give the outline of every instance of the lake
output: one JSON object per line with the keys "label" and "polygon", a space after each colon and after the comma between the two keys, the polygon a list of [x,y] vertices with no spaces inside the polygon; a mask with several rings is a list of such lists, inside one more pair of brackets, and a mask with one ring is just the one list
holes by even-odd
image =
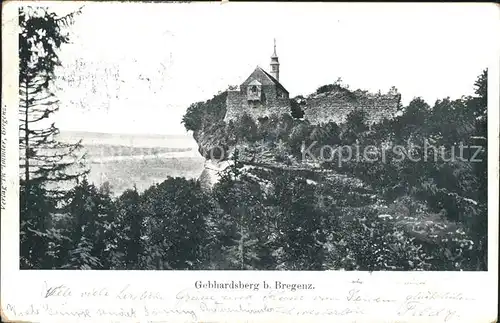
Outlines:
{"label": "lake", "polygon": [[57,139],[62,142],[73,143],[81,139],[84,149],[80,154],[86,153],[85,161],[90,170],[88,181],[98,186],[108,181],[114,195],[120,194],[125,190],[135,185],[139,191],[143,191],[152,185],[164,181],[168,176],[175,177],[198,178],[203,169],[204,160],[198,152],[198,145],[190,135],[154,135],[132,134],[115,134],[61,131]]}

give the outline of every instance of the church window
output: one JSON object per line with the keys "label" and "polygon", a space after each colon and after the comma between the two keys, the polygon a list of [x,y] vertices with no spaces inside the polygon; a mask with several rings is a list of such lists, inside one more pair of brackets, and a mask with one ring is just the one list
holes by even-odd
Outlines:
{"label": "church window", "polygon": [[247,100],[250,101],[261,101],[262,93],[261,84],[259,81],[255,80],[248,85],[247,94]]}

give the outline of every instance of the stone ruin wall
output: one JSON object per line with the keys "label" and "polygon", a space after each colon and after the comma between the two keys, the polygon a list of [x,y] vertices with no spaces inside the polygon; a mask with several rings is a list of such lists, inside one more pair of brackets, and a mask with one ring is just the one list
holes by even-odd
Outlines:
{"label": "stone ruin wall", "polygon": [[315,124],[326,123],[330,121],[334,122],[338,124],[345,122],[348,114],[356,109],[364,109],[367,113],[367,123],[371,124],[379,122],[386,118],[390,119],[396,114],[400,99],[400,94],[395,95],[375,95],[353,101],[346,99],[335,97],[327,96],[311,98],[306,99],[306,104],[303,108],[304,114],[304,119],[308,120],[311,124]]}

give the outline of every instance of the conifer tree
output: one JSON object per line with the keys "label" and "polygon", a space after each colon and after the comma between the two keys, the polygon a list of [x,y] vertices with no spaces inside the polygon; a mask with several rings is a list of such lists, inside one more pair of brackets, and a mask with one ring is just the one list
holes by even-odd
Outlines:
{"label": "conifer tree", "polygon": [[[264,263],[270,258],[269,253],[265,245],[268,241],[267,236],[266,220],[264,216],[264,209],[262,203],[262,193],[258,184],[252,182],[243,167],[243,165],[239,158],[239,151],[236,149],[233,154],[232,159],[232,164],[223,171],[220,180],[214,188],[213,193],[215,198],[228,217],[221,222],[222,228],[226,236],[224,237],[225,243],[222,248],[226,256],[225,260],[231,269],[240,269],[250,270],[263,267]],[[226,220],[232,224],[228,225]]]}
{"label": "conifer tree", "polygon": [[82,175],[80,172],[72,173],[68,168],[75,165],[76,153],[81,146],[80,142],[73,144],[60,143],[56,140],[59,130],[50,119],[59,107],[57,98],[52,91],[56,77],[54,72],[56,67],[62,65],[57,53],[61,45],[69,42],[68,32],[63,31],[66,27],[73,23],[75,15],[80,11],[59,17],[43,8],[20,7],[19,12],[19,23],[20,27],[19,42],[19,94],[20,98],[19,113],[19,131],[20,163],[23,183],[27,186],[26,194],[29,194],[29,187],[33,182],[52,183],[75,179]]}
{"label": "conifer tree", "polygon": [[[54,69],[62,64],[57,53],[61,45],[70,42],[65,28],[72,24],[79,11],[61,17],[43,8],[20,7],[19,15],[19,111],[20,184],[21,202],[21,264],[29,268],[41,266],[45,246],[50,242],[45,231],[50,225],[50,215],[58,205],[56,199],[63,195],[61,189],[64,181],[76,179],[84,173],[76,163],[76,154],[81,145],[60,143],[55,139],[59,131],[50,118],[58,109],[58,101],[52,90],[55,79]],[[23,254],[26,250],[30,254]]]}
{"label": "conifer tree", "polygon": [[135,185],[133,189],[126,190],[116,201],[117,207],[117,219],[119,222],[119,229],[124,237],[122,246],[125,257],[125,263],[128,269],[138,269],[140,256],[143,252],[143,243],[141,239],[143,229],[143,219],[140,207],[140,196]]}

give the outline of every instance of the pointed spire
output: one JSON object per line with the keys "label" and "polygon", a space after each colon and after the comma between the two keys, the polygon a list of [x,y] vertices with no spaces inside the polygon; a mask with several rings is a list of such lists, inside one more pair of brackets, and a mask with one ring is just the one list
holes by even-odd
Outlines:
{"label": "pointed spire", "polygon": [[274,37],[274,49],[272,57],[277,57],[276,48],[276,40]]}
{"label": "pointed spire", "polygon": [[270,69],[270,73],[275,79],[279,81],[279,62],[278,57],[276,51],[276,39],[274,39],[274,49],[272,57],[271,55]]}

